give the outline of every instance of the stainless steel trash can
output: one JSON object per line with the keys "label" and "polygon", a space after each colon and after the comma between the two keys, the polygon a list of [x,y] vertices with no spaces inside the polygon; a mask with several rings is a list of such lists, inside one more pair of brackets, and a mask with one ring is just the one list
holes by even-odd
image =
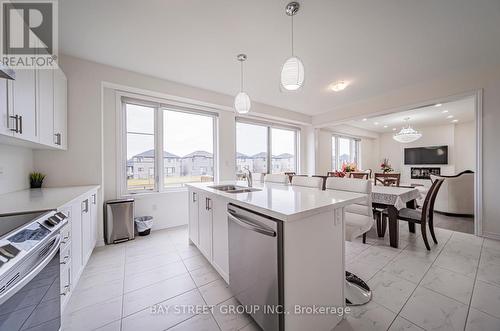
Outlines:
{"label": "stainless steel trash can", "polygon": [[105,224],[104,231],[106,242],[106,244],[114,244],[134,239],[134,199],[120,199],[116,200],[110,200],[106,202]]}

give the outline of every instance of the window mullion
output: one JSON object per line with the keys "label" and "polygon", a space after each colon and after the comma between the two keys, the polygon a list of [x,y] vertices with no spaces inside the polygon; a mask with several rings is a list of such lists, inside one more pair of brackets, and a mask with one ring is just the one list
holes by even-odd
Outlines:
{"label": "window mullion", "polygon": [[162,192],[164,187],[163,183],[164,181],[163,150],[163,112],[158,106],[155,110],[155,138],[156,160],[157,158],[156,165],[156,172],[155,170],[156,177],[155,184],[157,185],[156,190],[158,192]]}
{"label": "window mullion", "polygon": [[268,174],[272,174],[272,137],[271,126],[267,126],[267,168],[267,172]]}

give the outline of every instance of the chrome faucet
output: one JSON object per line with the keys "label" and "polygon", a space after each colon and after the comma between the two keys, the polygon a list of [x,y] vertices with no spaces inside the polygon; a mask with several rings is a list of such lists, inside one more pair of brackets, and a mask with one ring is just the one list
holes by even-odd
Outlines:
{"label": "chrome faucet", "polygon": [[252,178],[252,174],[249,168],[247,168],[249,167],[245,168],[246,172],[245,176],[247,180],[247,183],[248,187],[252,187],[252,182],[253,182]]}

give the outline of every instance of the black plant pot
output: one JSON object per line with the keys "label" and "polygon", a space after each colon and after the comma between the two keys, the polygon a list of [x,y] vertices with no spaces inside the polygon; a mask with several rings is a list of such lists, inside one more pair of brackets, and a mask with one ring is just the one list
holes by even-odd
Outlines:
{"label": "black plant pot", "polygon": [[30,188],[40,188],[42,187],[42,183],[44,182],[38,182],[30,181]]}

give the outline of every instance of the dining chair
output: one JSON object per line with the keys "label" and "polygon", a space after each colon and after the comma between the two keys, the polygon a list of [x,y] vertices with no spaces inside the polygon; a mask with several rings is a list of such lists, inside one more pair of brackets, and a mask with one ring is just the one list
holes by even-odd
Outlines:
{"label": "dining chair", "polygon": [[377,182],[385,186],[390,186],[394,185],[399,187],[400,185],[401,174],[399,173],[375,173],[374,176],[374,184],[377,185]]}
{"label": "dining chair", "polygon": [[273,183],[288,184],[289,182],[289,176],[288,176],[284,174],[266,174],[264,177],[264,183]]}
{"label": "dining chair", "polygon": [[367,198],[365,202],[349,205],[345,208],[346,240],[351,241],[362,234],[363,238],[363,243],[366,243],[366,232],[368,232],[374,224],[372,206],[372,186],[370,181],[351,178],[328,177],[326,181],[326,190],[336,190],[359,193],[366,194]]}
{"label": "dining chair", "polygon": [[338,171],[328,171],[327,173],[327,177],[344,177],[345,175],[345,173]]}
{"label": "dining chair", "polygon": [[309,177],[297,176],[293,176],[292,179],[292,183],[291,181],[292,186],[300,186],[304,187],[317,188],[321,190],[323,189],[323,178],[319,177]]}
{"label": "dining chair", "polygon": [[[345,207],[344,219],[345,229],[345,240],[351,241],[355,238],[361,235],[363,236],[363,243],[366,243],[366,234],[373,225],[372,204],[372,185],[370,181],[351,178],[328,177],[326,181],[326,190],[336,190],[366,194],[366,199],[363,203],[352,204]],[[345,285],[345,295],[347,305],[360,305],[365,304],[371,300],[372,294],[371,290],[367,284],[362,279],[346,270]]]}
{"label": "dining chair", "polygon": [[[412,223],[421,224],[421,234],[425,245],[428,251],[430,250],[430,246],[427,239],[427,234],[426,229],[427,225],[428,225],[431,236],[435,244],[438,243],[435,235],[433,223],[434,204],[439,190],[445,179],[438,179],[434,181],[425,198],[423,206],[421,210],[409,208],[402,208],[398,213],[398,220],[406,221]],[[385,209],[382,214],[383,222],[386,222],[388,217],[388,213]]]}
{"label": "dining chair", "polygon": [[368,179],[369,177],[369,173],[367,172],[350,172],[349,174],[349,178],[362,179]]}
{"label": "dining chair", "polygon": [[284,172],[285,175],[289,177],[289,181],[291,184],[293,176],[296,176],[296,172]]}

